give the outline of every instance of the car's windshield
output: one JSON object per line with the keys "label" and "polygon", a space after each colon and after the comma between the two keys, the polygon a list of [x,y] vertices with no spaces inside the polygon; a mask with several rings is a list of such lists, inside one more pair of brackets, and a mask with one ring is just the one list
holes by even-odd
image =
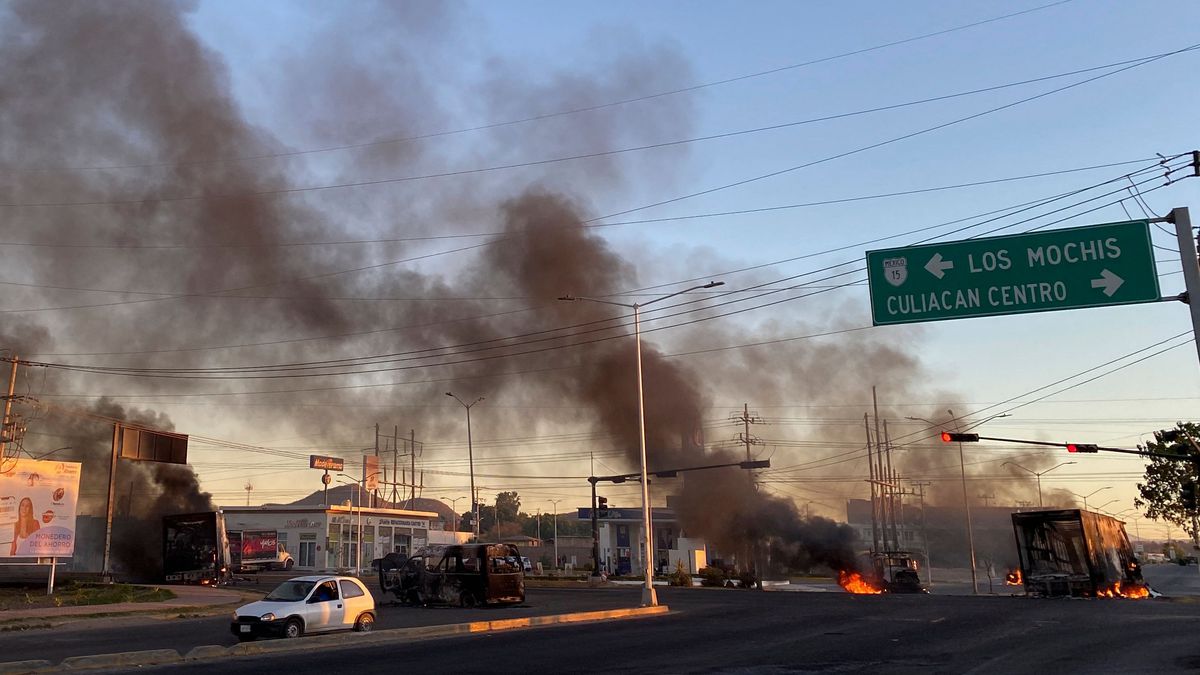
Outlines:
{"label": "car's windshield", "polygon": [[312,581],[292,580],[281,584],[262,599],[265,601],[280,601],[284,602],[299,601],[305,599],[316,583]]}

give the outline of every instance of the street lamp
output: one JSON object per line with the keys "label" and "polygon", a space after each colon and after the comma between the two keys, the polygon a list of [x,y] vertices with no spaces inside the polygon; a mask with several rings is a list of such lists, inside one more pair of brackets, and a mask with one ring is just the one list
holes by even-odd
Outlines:
{"label": "street lamp", "polygon": [[470,408],[484,400],[484,397],[480,397],[468,404],[451,392],[445,392],[445,395],[453,398],[461,404],[466,410],[468,437],[468,447],[473,523],[473,532],[475,541],[479,541],[479,512],[475,489],[473,466],[473,454],[470,415]]}
{"label": "street lamp", "polygon": [[[371,474],[364,476],[362,480],[357,480],[345,474],[338,473],[339,483],[356,486],[357,520],[357,533],[355,549],[355,556],[356,558],[354,568],[356,577],[361,574],[362,552],[362,510],[361,499],[364,488],[364,484],[371,478],[382,472],[374,472]],[[347,480],[340,480],[343,478]]]}
{"label": "street lamp", "polygon": [[1107,489],[1111,489],[1111,486],[1105,486],[1094,491],[1085,496],[1071,491],[1067,491],[1083,500],[1084,506],[1084,510],[1088,511],[1087,500],[1099,492]]}
{"label": "street lamp", "polygon": [[1141,542],[1139,522],[1138,516],[1139,510],[1137,507],[1132,507],[1119,512],[1113,516],[1119,519],[1124,518],[1131,512],[1135,513],[1132,518],[1135,526],[1135,534],[1138,541]]}
{"label": "street lamp", "polygon": [[1119,499],[1112,499],[1097,507],[1096,508],[1097,511],[1102,511],[1104,507],[1109,505],[1110,504],[1120,501]]}
{"label": "street lamp", "polygon": [[564,499],[555,499],[553,500],[548,500],[553,504],[554,522],[554,562],[553,566],[556,571],[559,566],[558,541],[557,536],[557,504]]}
{"label": "street lamp", "polygon": [[608,300],[578,296],[563,296],[558,300],[569,301],[588,301],[633,309],[635,336],[636,366],[638,397],[639,432],[643,521],[645,553],[644,570],[645,582],[642,595],[642,606],[654,606],[658,605],[656,593],[653,587],[653,562],[654,552],[651,528],[652,521],[647,472],[646,443],[642,363],[640,341],[640,309],[648,305],[695,290],[712,288],[724,285],[722,281],[713,281],[656,298],[643,303],[621,303]]}
{"label": "street lamp", "polygon": [[1039,496],[1039,508],[1044,508],[1044,504],[1042,496],[1041,483],[1041,476],[1063,466],[1077,463],[1073,461],[1067,461],[1059,464],[1046,470],[1039,472],[1034,471],[1014,462],[1004,462],[1001,466],[1010,465],[1028,472],[1036,476]]}
{"label": "street lamp", "polygon": [[[962,443],[958,442],[958,447],[960,458],[960,465],[965,517],[969,548],[971,576],[974,594],[979,594],[973,531],[965,471],[965,460]],[[967,430],[977,427],[991,420],[1009,416],[1009,413],[1000,413],[989,417],[970,426]],[[964,431],[959,423],[959,419],[952,410],[947,409],[951,421],[959,432]],[[933,427],[940,427],[941,425],[920,417],[906,417],[906,419],[924,422]]]}
{"label": "street lamp", "polygon": [[456,506],[457,500],[464,498],[462,497],[449,498],[443,497],[441,499],[452,504],[453,515],[452,526],[454,532],[457,532],[458,524],[458,514]]}

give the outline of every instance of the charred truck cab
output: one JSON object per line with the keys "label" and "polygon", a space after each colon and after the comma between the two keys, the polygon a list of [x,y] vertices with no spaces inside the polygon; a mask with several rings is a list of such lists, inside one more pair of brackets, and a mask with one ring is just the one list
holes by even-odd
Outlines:
{"label": "charred truck cab", "polygon": [[899,551],[871,554],[871,569],[875,580],[881,589],[889,593],[928,593],[920,578],[918,561],[907,552]]}
{"label": "charred truck cab", "polygon": [[383,592],[392,592],[400,602],[415,605],[448,604],[467,607],[492,604],[522,603],[525,599],[524,576],[520,554],[516,546],[505,544],[463,544],[459,545],[432,545],[419,548],[411,557],[393,553],[375,561]]}

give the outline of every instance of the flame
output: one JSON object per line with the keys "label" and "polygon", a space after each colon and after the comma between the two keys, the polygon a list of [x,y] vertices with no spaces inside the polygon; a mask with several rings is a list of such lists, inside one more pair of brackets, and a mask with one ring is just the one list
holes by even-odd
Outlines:
{"label": "flame", "polygon": [[1014,568],[1006,576],[1005,580],[1007,585],[1018,586],[1023,585],[1023,576],[1020,568]]}
{"label": "flame", "polygon": [[883,590],[875,587],[865,580],[858,572],[854,572],[843,570],[838,573],[838,581],[839,585],[852,594],[882,594]]}
{"label": "flame", "polygon": [[1137,599],[1149,597],[1149,590],[1146,586],[1121,582],[1113,584],[1112,586],[1100,589],[1097,593],[1097,597],[1120,597],[1133,599]]}

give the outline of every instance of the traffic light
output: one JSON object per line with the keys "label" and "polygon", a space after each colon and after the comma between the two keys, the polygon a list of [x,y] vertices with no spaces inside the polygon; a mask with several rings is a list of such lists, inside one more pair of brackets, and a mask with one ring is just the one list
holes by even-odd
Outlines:
{"label": "traffic light", "polygon": [[603,518],[609,516],[608,501],[607,497],[600,496],[597,499],[597,516]]}
{"label": "traffic light", "polygon": [[739,462],[739,467],[742,469],[770,468],[770,459],[766,460],[754,460]]}
{"label": "traffic light", "polygon": [[941,432],[941,440],[946,443],[955,442],[978,442],[980,438],[979,434],[969,433],[961,433]]}
{"label": "traffic light", "polygon": [[1197,486],[1194,481],[1190,480],[1182,484],[1181,494],[1181,502],[1185,509],[1190,512],[1194,512],[1197,508]]}
{"label": "traffic light", "polygon": [[1082,444],[1071,443],[1067,444],[1068,453],[1098,453],[1098,446],[1094,444]]}

